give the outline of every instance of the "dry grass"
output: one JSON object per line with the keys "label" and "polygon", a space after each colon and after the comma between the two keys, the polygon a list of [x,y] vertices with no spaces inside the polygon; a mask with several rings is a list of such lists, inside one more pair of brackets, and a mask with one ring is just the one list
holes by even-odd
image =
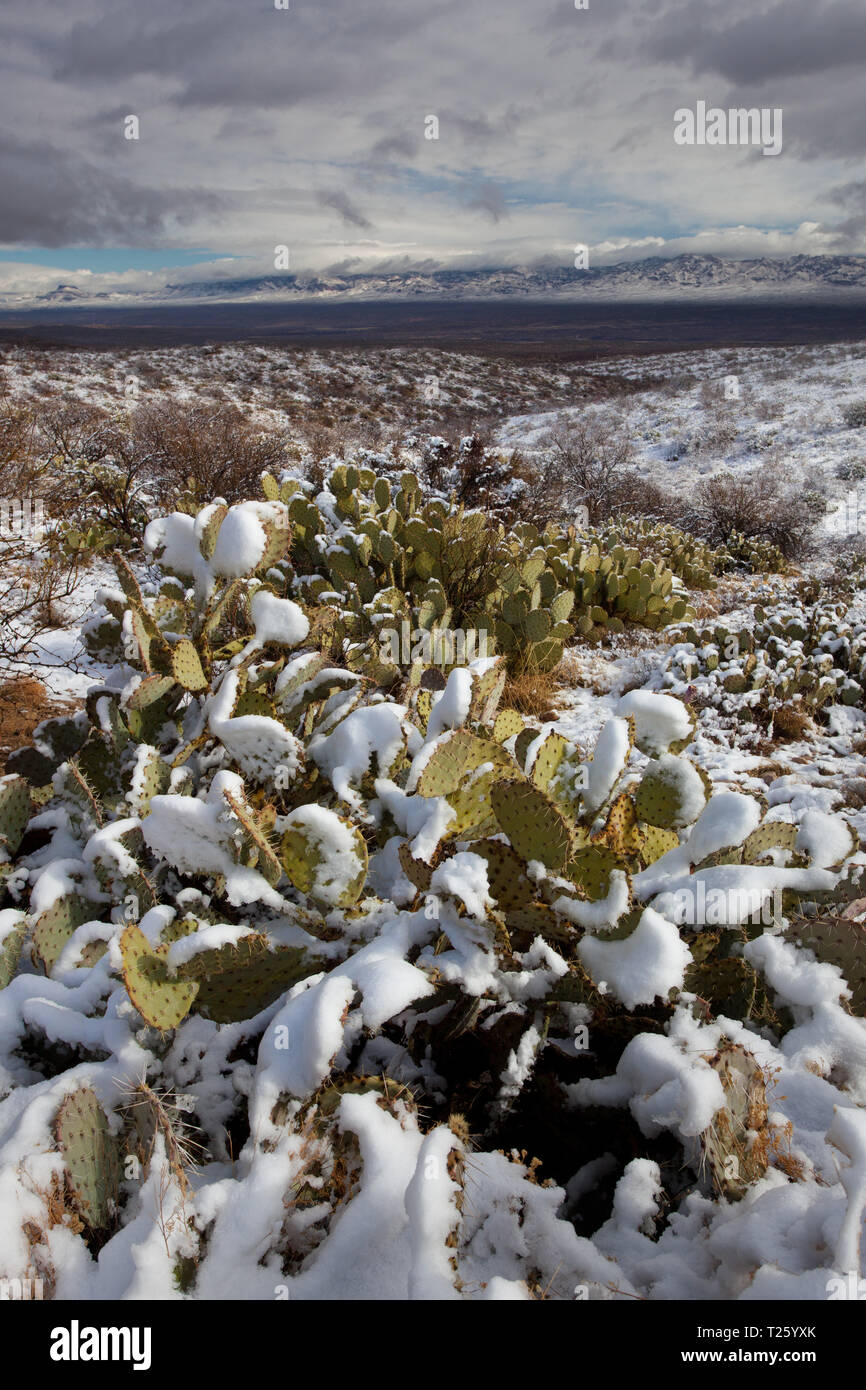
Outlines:
{"label": "dry grass", "polygon": [[788,703],[780,706],[774,711],[772,725],[774,735],[776,740],[785,741],[801,741],[814,726],[806,708],[801,704]]}
{"label": "dry grass", "polygon": [[31,741],[33,732],[40,722],[76,708],[75,702],[63,702],[50,695],[41,682],[28,675],[4,681],[0,686],[0,773],[5,766],[6,760],[12,752]]}
{"label": "dry grass", "polygon": [[866,807],[866,778],[849,778],[839,783],[839,790],[843,797],[843,802],[846,807],[859,810]]}
{"label": "dry grass", "polygon": [[562,663],[554,672],[529,672],[509,677],[506,683],[501,703],[502,707],[511,707],[523,714],[544,720],[557,718],[556,705],[556,697],[564,685]]}

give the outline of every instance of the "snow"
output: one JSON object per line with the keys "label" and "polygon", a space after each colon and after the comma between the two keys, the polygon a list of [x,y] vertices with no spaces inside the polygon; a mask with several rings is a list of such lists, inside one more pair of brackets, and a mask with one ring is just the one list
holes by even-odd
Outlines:
{"label": "snow", "polygon": [[672,791],[676,807],[670,821],[675,828],[692,824],[698,817],[706,804],[706,794],[703,783],[695,767],[684,758],[670,754],[663,754],[657,759],[651,761],[646,771]]}
{"label": "snow", "polygon": [[481,856],[467,851],[460,851],[446,860],[434,870],[431,880],[431,892],[451,894],[462,902],[470,916],[481,922],[486,922],[489,908],[493,906],[488,889],[488,871],[487,860]]}
{"label": "snow", "polygon": [[256,645],[262,647],[268,642],[274,642],[290,647],[298,646],[309,635],[309,622],[297,604],[287,599],[281,599],[263,587],[253,594],[250,602]]}
{"label": "snow", "polygon": [[148,524],[144,533],[144,548],[158,559],[164,569],[189,577],[196,575],[202,563],[202,557],[198,546],[194,517],[178,512],[155,519]]}
{"label": "snow", "polygon": [[243,781],[238,775],[228,771],[217,772],[205,797],[161,795],[152,797],[150,814],[140,823],[145,840],[151,850],[179,870],[192,874],[222,874],[225,878],[229,902],[238,905],[262,902],[281,909],[286,902],[256,870],[237,863],[234,857],[235,835],[239,827],[224,798],[224,791],[243,800]]}
{"label": "snow", "polygon": [[592,759],[586,766],[587,787],[583,795],[583,803],[588,812],[597,810],[607,798],[624,768],[629,754],[629,731],[627,721],[621,718],[612,718],[606,722],[597,741]]}
{"label": "snow", "polygon": [[691,961],[691,953],[674,925],[653,908],[645,908],[633,933],[623,940],[606,941],[587,933],[576,948],[582,962],[594,980],[605,984],[627,1008],[632,1009],[642,1003],[650,1003],[658,996],[665,1000],[670,990],[682,987],[686,970]]}
{"label": "snow", "polygon": [[445,1126],[437,1126],[425,1137],[418,1154],[414,1173],[406,1189],[404,1201],[409,1222],[411,1262],[408,1278],[408,1294],[411,1299],[445,1301],[459,1299],[446,1241],[459,1220],[456,1202],[459,1192],[458,1184],[451,1179],[448,1170],[448,1155],[459,1146],[454,1135]]}
{"label": "snow", "polygon": [[722,849],[740,846],[761,822],[761,810],[758,802],[753,798],[734,791],[721,791],[715,793],[709,800],[692,827],[685,845],[689,863],[696,864]]}
{"label": "snow", "polygon": [[237,701],[240,677],[237,671],[229,670],[224,675],[217,691],[208,703],[208,722],[211,731],[246,775],[258,783],[274,780],[278,766],[285,769],[287,780],[292,781],[301,767],[302,751],[298,739],[279,721],[263,715],[244,715],[234,718],[231,713]]}
{"label": "snow", "polygon": [[383,702],[379,704],[354,710],[328,735],[313,735],[307,746],[308,752],[322,772],[328,776],[337,795],[352,807],[359,808],[362,802],[355,788],[374,762],[378,775],[386,777],[406,744],[406,732],[404,725],[406,706]]}
{"label": "snow", "polygon": [[670,744],[686,738],[690,734],[691,724],[687,708],[682,702],[670,696],[643,690],[633,690],[622,696],[616,707],[616,714],[622,717],[634,717],[637,742],[641,750],[655,757],[668,752]]}
{"label": "snow", "polygon": [[583,927],[596,932],[614,926],[622,915],[629,909],[629,887],[626,875],[618,870],[611,872],[608,892],[605,897],[594,901],[586,901],[564,895],[554,900],[555,909],[570,920]]}
{"label": "snow", "polygon": [[866,1116],[864,1112],[836,1107],[833,1122],[827,1134],[828,1141],[850,1160],[850,1164],[840,1172],[840,1179],[848,1200],[848,1207],[837,1240],[835,1252],[835,1263],[838,1270],[845,1271],[859,1271],[861,1234],[864,1208],[866,1208]]}
{"label": "snow", "polygon": [[448,827],[456,818],[456,813],[444,797],[423,798],[409,795],[388,778],[377,778],[374,784],[375,793],[385,811],[391,816],[401,833],[410,839],[410,849],[414,857],[422,859],[429,863],[438,845],[447,832]]}
{"label": "snow", "polygon": [[210,567],[212,574],[228,578],[233,578],[252,573],[261,561],[266,545],[266,537],[262,522],[267,514],[262,505],[257,503],[244,503],[230,508],[219,529]]}
{"label": "snow", "polygon": [[445,689],[438,693],[429,716],[426,736],[428,742],[438,737],[444,731],[462,727],[468,715],[472,698],[473,684],[472,672],[467,668],[456,668],[449,673]]}
{"label": "snow", "polygon": [[838,817],[819,810],[807,810],[799,823],[795,849],[807,854],[812,864],[817,868],[831,868],[840,864],[852,849],[851,836],[844,821]]}

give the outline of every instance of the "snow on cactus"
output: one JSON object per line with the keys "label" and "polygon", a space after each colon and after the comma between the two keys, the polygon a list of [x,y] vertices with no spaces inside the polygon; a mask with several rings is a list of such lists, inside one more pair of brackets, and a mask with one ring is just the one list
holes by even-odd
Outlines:
{"label": "snow on cactus", "polygon": [[[0,896],[0,1277],[26,1277],[36,1228],[57,1298],[174,1297],[180,1283],[191,1297],[270,1297],[279,1283],[294,1297],[570,1297],[583,1284],[591,1297],[731,1298],[816,1288],[855,1250],[864,1150],[856,1109],[866,1103],[866,1030],[842,973],[788,929],[803,894],[825,903],[849,874],[857,846],[846,820],[814,805],[774,807],[708,779],[691,744],[696,718],[675,696],[635,690],[617,703],[590,751],[569,737],[567,723],[539,728],[500,703],[506,671],[501,657],[472,662],[425,683],[417,670],[386,691],[348,662],[353,636],[321,653],[315,635],[335,631],[309,575],[326,519],[334,568],[364,585],[372,544],[392,560],[378,523],[361,530],[350,500],[359,484],[375,499],[375,515],[417,519],[417,485],[342,468],[316,500],[273,479],[268,501],[175,514],[150,524],[145,540],[155,565],[143,585],[127,565],[101,599],[100,651],[115,645],[117,669],[80,716],[50,730],[3,788]],[[574,1219],[600,1165],[614,1177],[608,1209],[591,1234],[578,1237]],[[527,575],[537,584],[547,561],[530,551]],[[44,1193],[63,1205],[62,1220],[47,1220]]]}

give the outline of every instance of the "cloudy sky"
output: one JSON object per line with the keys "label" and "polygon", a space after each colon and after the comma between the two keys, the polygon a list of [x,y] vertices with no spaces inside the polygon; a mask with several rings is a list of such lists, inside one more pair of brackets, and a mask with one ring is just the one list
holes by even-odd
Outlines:
{"label": "cloudy sky", "polygon": [[[143,287],[165,279],[272,272],[275,246],[286,245],[294,272],[572,263],[574,245],[586,243],[594,264],[690,250],[739,256],[866,251],[866,107],[861,96],[866,55],[866,2],[859,0],[593,0],[582,10],[571,0],[287,0],[287,10],[265,0],[1,0],[0,40],[0,289],[26,291],[66,282]],[[758,147],[676,145],[673,112],[700,102],[717,107],[782,108],[783,153],[768,159]],[[125,139],[129,115],[139,119],[139,140]],[[438,120],[438,140],[424,138],[432,115]]]}

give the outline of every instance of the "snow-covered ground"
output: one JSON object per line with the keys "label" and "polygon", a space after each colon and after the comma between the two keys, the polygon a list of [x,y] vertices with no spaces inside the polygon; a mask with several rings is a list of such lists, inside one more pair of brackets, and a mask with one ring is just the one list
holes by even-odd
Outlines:
{"label": "snow-covered ground", "polygon": [[[839,977],[767,932],[746,948],[795,1020],[780,1042],[729,1019],[702,1024],[681,1006],[665,1034],[642,1034],[628,1045],[615,1073],[570,1087],[577,1125],[586,1105],[628,1109],[649,1136],[668,1130],[687,1148],[706,1127],[717,1104],[718,1078],[704,1063],[724,1036],[749,1048],[774,1082],[769,1098],[773,1126],[786,1141],[786,1167],[772,1167],[741,1202],[725,1204],[693,1192],[656,1237],[655,1224],[665,1197],[656,1163],[637,1158],[621,1173],[610,1217],[586,1240],[564,1219],[604,1172],[604,1154],[574,1173],[564,1192],[537,1184],[502,1153],[465,1153],[461,1276],[465,1293],[490,1298],[527,1298],[527,1249],[550,1296],[693,1298],[828,1298],[830,1281],[856,1267],[866,1179],[866,1026],[841,1007]],[[351,1026],[370,1030],[365,1055],[371,1073],[387,1068],[399,1049],[379,1028],[410,1004],[420,971],[405,955],[426,940],[423,911],[393,911],[349,959],[266,1010],[261,1027],[291,1026],[304,1045],[286,1058],[263,1047],[257,1063],[246,1058],[244,1027],[191,1018],[164,1058],[165,1080],[205,1097],[215,1145],[238,1092],[254,1098],[262,1146],[251,1145],[242,1163],[216,1161],[184,1193],[166,1163],[143,1184],[134,1217],[112,1237],[110,1257],[94,1263],[69,1232],[50,1234],[59,1297],[171,1297],[176,1260],[190,1257],[180,1220],[166,1233],[163,1207],[194,1210],[198,1229],[210,1231],[195,1290],[198,1297],[271,1299],[287,1288],[296,1297],[454,1297],[447,1241],[454,1222],[453,1136],[441,1126],[425,1135],[411,1108],[383,1109],[369,1093],[343,1097],[340,1124],[364,1162],[361,1187],[317,1254],[288,1274],[269,1250],[282,1225],[307,1219],[285,1208],[287,1173],[301,1182],[307,1157],[274,1119],[281,1092],[318,1047],[316,1080],[344,1044],[343,1023],[357,987],[365,1002]],[[837,504],[856,483],[839,476],[863,459],[866,431],[845,427],[844,406],[866,397],[866,348],[702,352],[600,364],[590,372],[659,377],[670,383],[589,407],[624,427],[647,474],[684,490],[709,471],[760,467],[769,459],[814,475]],[[772,819],[824,826],[823,814],[841,812],[862,838],[866,833],[866,805],[845,791],[865,773],[860,746],[866,715],[858,707],[834,705],[797,740],[766,749],[739,702],[712,703],[708,678],[695,677],[699,729],[686,757],[708,774],[715,790],[762,798]],[[630,689],[663,692],[670,647],[663,632],[573,650],[555,725],[586,756]],[[75,1013],[77,971],[64,966],[41,999],[29,974],[13,999],[29,1014],[70,1044],[88,1027],[116,1057],[99,1072],[107,1105],[129,1057],[144,1055],[132,1035],[126,1001],[106,1020]],[[21,1194],[13,1166],[33,1153],[36,1179],[48,1183],[58,1159],[45,1126],[59,1096],[57,1078],[45,1079],[45,1104],[10,1120],[0,1227],[12,1252],[20,1241],[20,1212],[39,1209],[33,1193]],[[79,649],[74,625],[42,635],[32,667],[58,697],[80,696],[106,673]],[[499,439],[508,446],[538,447],[557,413],[507,415],[503,408]],[[526,978],[509,977],[515,994],[506,1011],[530,996],[532,972],[567,969],[552,943],[535,943],[524,959]],[[658,968],[675,976],[682,950],[677,933],[656,913],[646,921]],[[722,593],[720,611],[743,617],[744,592],[759,596],[764,582],[758,576]],[[467,932],[465,947],[434,958],[457,977],[482,955]],[[518,1087],[535,1063],[531,1028],[502,1083]],[[74,598],[74,618],[109,578],[106,566],[95,565]],[[195,353],[176,358],[180,389],[195,395],[198,365]],[[104,405],[112,393],[81,376],[76,386]],[[832,568],[836,541],[829,529],[817,569]],[[21,372],[15,386],[38,394],[39,374]],[[143,921],[155,941],[164,923],[156,907]],[[427,737],[450,726],[444,701]],[[251,402],[276,420],[275,407],[254,389]],[[796,581],[780,577],[771,583],[778,597]],[[551,372],[548,385],[565,392],[569,382]],[[164,835],[166,854],[177,853],[170,825]],[[430,1080],[421,1064],[409,1083]],[[340,749],[340,768],[357,748]],[[252,350],[230,349],[239,364]],[[862,602],[851,620],[866,621]]]}
{"label": "snow-covered ground", "polygon": [[663,384],[607,403],[600,402],[553,411],[508,416],[497,434],[502,445],[530,450],[542,447],[545,435],[568,418],[581,414],[621,429],[630,441],[640,472],[679,491],[688,492],[697,479],[722,470],[756,469],[772,463],[803,475],[807,486],[826,491],[828,502],[843,505],[849,491],[858,489],[857,471],[866,474],[866,428],[850,428],[844,421],[844,407],[866,399],[866,344],[806,348],[730,349],[647,358],[620,358],[589,368],[593,375],[611,369],[625,378],[661,377]]}

